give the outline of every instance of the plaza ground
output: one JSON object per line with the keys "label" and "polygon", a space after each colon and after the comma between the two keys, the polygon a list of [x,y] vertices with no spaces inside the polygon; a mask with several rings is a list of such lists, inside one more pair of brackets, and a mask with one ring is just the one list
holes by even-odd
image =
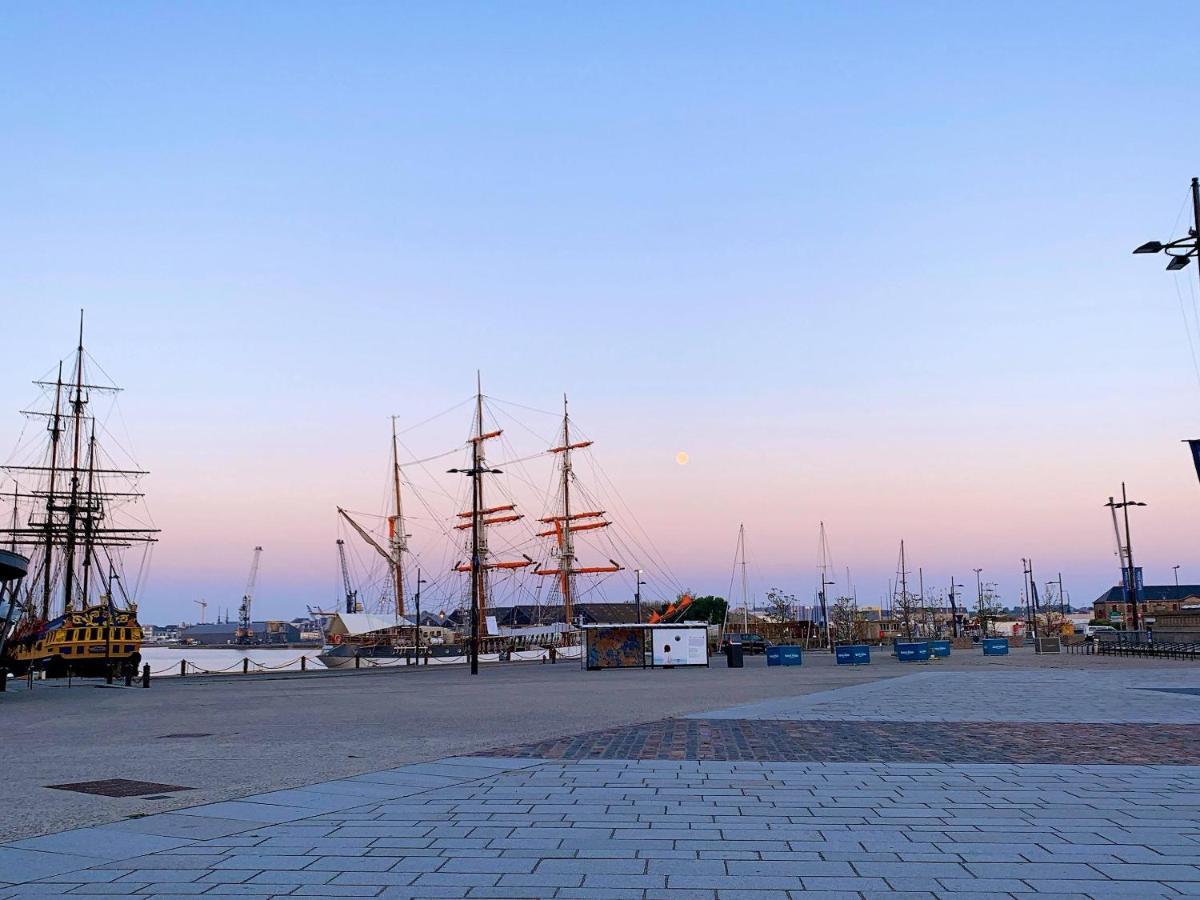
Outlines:
{"label": "plaza ground", "polygon": [[[57,894],[457,897],[817,898],[985,896],[1154,897],[1200,893],[1200,669],[1189,663],[1030,653],[985,660],[976,651],[924,666],[877,658],[868,668],[835,667],[826,654],[807,654],[803,668],[767,668],[756,658],[744,669],[594,672],[546,664],[487,668],[473,682],[463,669],[404,670],[344,676],[155,683],[149,690],[41,686],[2,698],[10,788],[5,805],[9,843],[0,847],[0,897]],[[106,778],[142,779],[188,790],[118,798],[51,789],[47,785]]]}

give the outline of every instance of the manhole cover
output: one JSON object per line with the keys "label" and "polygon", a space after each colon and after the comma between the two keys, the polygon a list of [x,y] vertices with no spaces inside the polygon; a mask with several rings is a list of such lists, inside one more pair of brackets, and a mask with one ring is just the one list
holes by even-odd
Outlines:
{"label": "manhole cover", "polygon": [[199,738],[212,736],[212,733],[172,733],[168,734],[162,735],[156,739],[171,739],[194,738]]}
{"label": "manhole cover", "polygon": [[112,797],[127,797],[162,794],[161,793],[193,790],[189,787],[118,778],[76,783],[48,785],[48,788]]}

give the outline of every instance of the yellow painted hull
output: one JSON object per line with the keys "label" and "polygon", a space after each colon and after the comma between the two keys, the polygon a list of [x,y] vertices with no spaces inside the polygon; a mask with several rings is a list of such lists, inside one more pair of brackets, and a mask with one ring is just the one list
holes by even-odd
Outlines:
{"label": "yellow painted hull", "polygon": [[143,635],[134,610],[110,610],[100,605],[77,611],[70,611],[55,620],[26,628],[18,627],[5,648],[4,666],[19,675],[32,668],[46,670],[51,677],[70,675],[103,675],[111,668],[118,675],[125,665],[137,666],[140,662],[140,648]]}

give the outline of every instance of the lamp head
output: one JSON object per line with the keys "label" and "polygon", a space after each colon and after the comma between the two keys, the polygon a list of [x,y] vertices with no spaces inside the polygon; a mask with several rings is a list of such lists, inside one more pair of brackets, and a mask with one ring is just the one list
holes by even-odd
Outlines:
{"label": "lamp head", "polygon": [[1190,256],[1173,256],[1168,264],[1166,268],[1169,271],[1177,271],[1186,267],[1190,262]]}
{"label": "lamp head", "polygon": [[1160,252],[1163,248],[1163,243],[1156,241],[1149,241],[1138,247],[1132,252],[1135,254],[1147,254]]}

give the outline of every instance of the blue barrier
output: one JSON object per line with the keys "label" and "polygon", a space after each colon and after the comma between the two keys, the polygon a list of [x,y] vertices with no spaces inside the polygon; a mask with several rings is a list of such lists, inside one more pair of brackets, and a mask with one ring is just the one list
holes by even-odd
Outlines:
{"label": "blue barrier", "polygon": [[901,662],[922,661],[928,661],[931,657],[929,642],[911,642],[909,643],[896,643],[896,649],[897,657]]}
{"label": "blue barrier", "polygon": [[949,640],[934,640],[929,642],[931,653],[934,658],[945,658],[951,656],[951,644]]}
{"label": "blue barrier", "polygon": [[848,645],[835,647],[835,660],[837,665],[858,665],[870,663],[870,648],[865,645]]}
{"label": "blue barrier", "polygon": [[777,666],[782,665],[781,648],[777,646],[766,647],[767,666]]}
{"label": "blue barrier", "polygon": [[1009,652],[1009,644],[1007,638],[986,638],[981,641],[983,653],[983,655],[988,656],[1007,655]]}
{"label": "blue barrier", "polygon": [[780,664],[787,666],[798,666],[802,664],[802,655],[800,646],[790,645],[783,645],[778,648],[780,655]]}

